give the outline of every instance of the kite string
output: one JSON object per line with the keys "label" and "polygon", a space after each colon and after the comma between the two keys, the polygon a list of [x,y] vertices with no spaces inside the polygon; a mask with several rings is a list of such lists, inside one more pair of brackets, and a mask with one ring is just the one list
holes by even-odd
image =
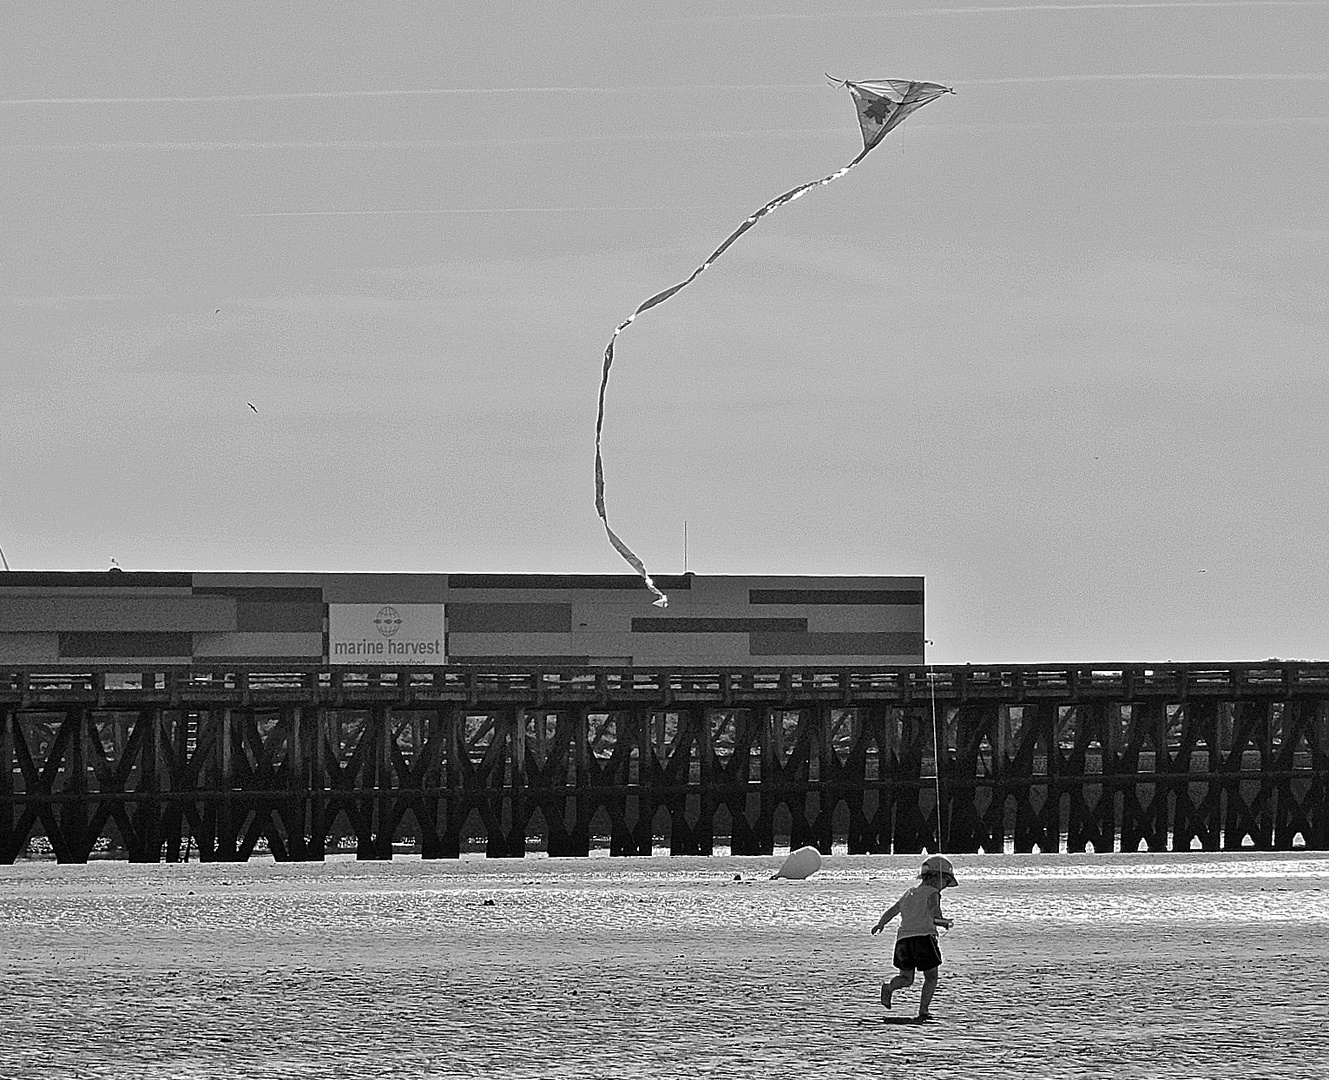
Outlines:
{"label": "kite string", "polygon": [[[936,855],[941,856],[943,852],[943,826],[941,784],[941,759],[937,717],[936,696],[936,675],[931,665],[929,665],[928,676],[930,687],[931,710],[934,747],[934,775],[937,815],[937,834]],[[942,933],[946,932],[944,927]]]}
{"label": "kite string", "polygon": [[943,850],[943,827],[941,781],[941,750],[938,729],[936,698],[936,673],[929,665],[928,674],[930,689],[932,729],[934,747],[934,776],[936,799],[937,830],[937,855],[941,855]]}
{"label": "kite string", "polygon": [[613,530],[608,523],[604,495],[604,478],[602,444],[606,389],[615,354],[615,340],[640,314],[663,302],[688,285],[707,269],[744,233],[763,217],[786,203],[794,201],[813,188],[828,184],[841,177],[865,158],[879,140],[874,140],[849,163],[827,176],[799,185],[770,201],[752,214],[720,244],[715,251],[684,280],[649,298],[615,328],[606,347],[598,395],[595,437],[595,506],[611,544],[619,554],[643,579],[647,587],[658,598],[652,603],[663,608],[668,606],[668,596],[657,587],[641,559]]}

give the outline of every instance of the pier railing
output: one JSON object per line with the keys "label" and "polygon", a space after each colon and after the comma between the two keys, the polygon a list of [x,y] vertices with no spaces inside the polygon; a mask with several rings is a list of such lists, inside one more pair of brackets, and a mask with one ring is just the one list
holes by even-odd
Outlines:
{"label": "pier railing", "polygon": [[660,841],[676,854],[710,854],[720,839],[736,854],[770,854],[776,842],[847,845],[850,852],[1256,849],[1329,848],[1329,663],[1271,662],[1245,664],[1053,665],[757,670],[522,669],[170,668],[147,670],[0,669],[0,863],[42,849],[73,863],[105,849],[136,859],[242,860],[263,849],[280,859],[308,860],[347,844],[363,858],[388,858],[406,848],[434,858],[454,857],[478,841],[490,856],[519,856],[535,845],[554,855],[585,855],[602,837],[612,854],[649,854]]}

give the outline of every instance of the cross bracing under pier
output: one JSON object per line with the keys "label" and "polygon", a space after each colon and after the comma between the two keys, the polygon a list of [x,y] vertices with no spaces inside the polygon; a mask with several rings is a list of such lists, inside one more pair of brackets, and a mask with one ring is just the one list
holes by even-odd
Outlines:
{"label": "cross bracing under pier", "polygon": [[492,857],[518,857],[534,846],[554,856],[584,856],[602,836],[613,854],[710,854],[719,840],[735,854],[768,854],[778,844],[846,845],[849,852],[1257,849],[1329,848],[1329,664],[1268,662],[1218,665],[1050,665],[823,669],[313,668],[290,670],[185,667],[133,672],[29,667],[0,670],[0,863],[42,850],[73,863],[105,850],[136,860],[242,860],[265,850],[278,859],[316,860],[343,846],[370,860],[412,849],[427,858],[453,858],[477,842]]}

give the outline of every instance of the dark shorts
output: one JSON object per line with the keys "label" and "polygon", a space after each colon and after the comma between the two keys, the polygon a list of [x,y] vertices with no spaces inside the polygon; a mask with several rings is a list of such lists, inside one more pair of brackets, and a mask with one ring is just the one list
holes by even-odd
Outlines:
{"label": "dark shorts", "polygon": [[937,938],[931,934],[898,939],[894,948],[893,964],[897,969],[908,971],[919,969],[926,971],[938,966],[943,961]]}

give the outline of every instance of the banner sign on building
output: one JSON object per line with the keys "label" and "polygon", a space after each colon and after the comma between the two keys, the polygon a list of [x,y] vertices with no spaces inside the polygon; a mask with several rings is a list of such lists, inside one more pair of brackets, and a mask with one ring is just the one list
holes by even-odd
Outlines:
{"label": "banner sign on building", "polygon": [[330,664],[399,666],[404,665],[442,665],[446,663],[444,652],[443,606],[439,604],[329,604],[329,622],[328,659]]}

